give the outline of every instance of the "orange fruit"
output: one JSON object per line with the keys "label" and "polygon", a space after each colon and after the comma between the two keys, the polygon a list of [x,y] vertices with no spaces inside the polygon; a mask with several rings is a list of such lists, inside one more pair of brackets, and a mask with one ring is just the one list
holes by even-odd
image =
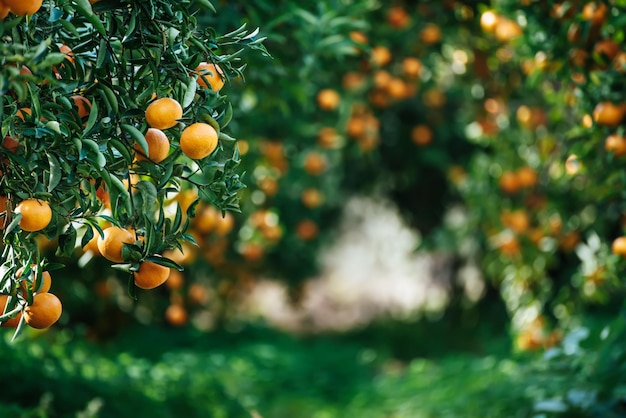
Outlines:
{"label": "orange fruit", "polygon": [[390,26],[395,29],[401,29],[406,27],[410,24],[410,20],[411,20],[409,15],[403,7],[399,6],[394,6],[389,9],[387,16],[387,21]]}
{"label": "orange fruit", "polygon": [[340,101],[340,96],[338,92],[332,89],[323,89],[318,93],[317,98],[317,102],[319,107],[324,110],[332,110],[336,109],[339,105]]}
{"label": "orange fruit", "polygon": [[421,74],[423,66],[420,60],[416,58],[412,57],[406,57],[402,62],[402,69],[405,76],[412,79],[417,78]]}
{"label": "orange fruit", "polygon": [[616,127],[620,124],[622,120],[624,115],[624,111],[622,107],[611,102],[605,101],[606,102],[601,102],[596,105],[593,111],[593,119],[597,124],[612,127]]}
{"label": "orange fruit", "polygon": [[249,242],[242,245],[239,250],[242,255],[246,260],[250,262],[254,262],[258,261],[262,259],[264,255],[264,250],[262,246],[256,243]]}
{"label": "orange fruit", "polygon": [[502,254],[506,256],[511,257],[517,256],[520,252],[521,248],[519,241],[514,237],[508,237],[500,243],[499,249]]}
{"label": "orange fruit", "polygon": [[[66,56],[65,60],[69,62],[71,65],[75,64],[74,54],[72,50],[69,46],[68,46],[64,44],[58,46],[59,50],[59,52],[65,54]],[[52,66],[52,70],[55,75],[56,79],[61,79],[62,77],[57,67],[56,66]],[[60,68],[64,68],[64,64],[60,64]]]}
{"label": "orange fruit", "polygon": [[2,143],[2,147],[6,149],[11,152],[15,153],[18,151],[19,147],[19,142],[14,139],[14,138],[9,136],[5,136]]}
{"label": "orange fruit", "polygon": [[322,194],[319,190],[312,188],[307,188],[302,192],[301,197],[302,203],[308,208],[315,208],[319,206],[323,203],[324,198]]}
{"label": "orange fruit", "polygon": [[354,71],[352,71],[345,74],[342,78],[342,86],[347,90],[355,90],[363,86],[365,79],[364,75]]}
{"label": "orange fruit", "polygon": [[524,166],[517,170],[516,174],[518,183],[521,188],[529,188],[533,187],[537,184],[538,180],[538,176],[536,171],[532,167]]}
{"label": "orange fruit", "polygon": [[136,160],[150,160],[156,163],[159,163],[166,159],[169,154],[170,148],[170,143],[168,138],[161,130],[154,128],[149,128],[145,136],[146,141],[148,145],[148,156],[146,157],[141,147],[137,144],[135,144],[134,148],[136,152]]}
{"label": "orange fruit", "polygon": [[412,129],[411,133],[411,137],[414,143],[420,146],[424,146],[430,144],[433,138],[433,133],[431,129],[426,125],[417,125]]}
{"label": "orange fruit", "polygon": [[72,50],[68,45],[63,44],[59,46],[59,52],[65,54],[66,56],[66,60],[73,64],[75,63],[73,51]]}
{"label": "orange fruit", "polygon": [[218,213],[215,220],[215,224],[214,229],[216,234],[220,236],[226,235],[231,232],[234,226],[235,221],[233,216],[230,212],[226,212],[223,217]]}
{"label": "orange fruit", "polygon": [[605,140],[605,147],[606,151],[611,152],[617,157],[620,157],[626,155],[626,137],[615,134],[613,134],[608,136]]}
{"label": "orange fruit", "polygon": [[387,47],[383,46],[377,46],[372,48],[371,55],[371,59],[374,64],[378,66],[384,66],[390,63],[392,58],[391,51]]}
{"label": "orange fruit", "polygon": [[10,8],[6,5],[4,3],[0,2],[0,19],[5,19],[8,15],[10,11]]}
{"label": "orange fruit", "polygon": [[512,212],[504,212],[501,216],[501,220],[503,224],[513,231],[520,234],[526,232],[530,225],[530,219],[528,215],[525,211],[521,210],[517,210]]}
{"label": "orange fruit", "polygon": [[[20,321],[22,316],[22,312],[20,312],[16,317],[9,319],[6,321],[2,323],[1,327],[12,328],[16,328],[18,325]],[[8,296],[6,295],[0,295],[0,314],[3,314],[6,308],[6,307],[8,300]]]}
{"label": "orange fruit", "polygon": [[224,85],[224,76],[223,72],[220,67],[212,63],[201,62],[196,68],[195,71],[199,76],[197,82],[199,86],[205,89],[209,87],[214,91],[219,92]]}
{"label": "orange fruit", "polygon": [[192,223],[194,230],[201,234],[207,234],[213,230],[216,225],[218,221],[217,217],[221,217],[213,206],[209,205],[201,204],[197,206],[196,215],[193,219]]}
{"label": "orange fruit", "polygon": [[48,202],[38,199],[30,198],[32,199],[27,199],[19,203],[15,209],[14,213],[20,213],[22,217],[19,222],[20,227],[25,231],[32,232],[39,231],[47,227],[52,218],[52,211]]}
{"label": "orange fruit", "polygon": [[520,188],[519,180],[514,172],[508,171],[502,172],[499,182],[499,186],[505,193],[509,194],[513,194],[518,192]]}
{"label": "orange fruit", "polygon": [[142,289],[152,289],[157,287],[166,282],[170,274],[170,268],[148,261],[141,262],[138,270],[133,273],[134,281],[136,286]]}
{"label": "orange fruit", "polygon": [[614,254],[619,256],[626,257],[626,236],[622,236],[615,239],[612,244],[611,249]]}
{"label": "orange fruit", "polygon": [[147,121],[150,127],[162,130],[176,126],[178,120],[182,118],[183,110],[180,104],[175,100],[171,98],[162,98],[154,101],[147,107],[145,115]]}
{"label": "orange fruit", "polygon": [[497,21],[494,34],[497,40],[504,42],[509,42],[514,39],[517,38],[523,34],[522,29],[515,21],[503,17],[499,17]]}
{"label": "orange fruit", "polygon": [[374,75],[373,81],[375,86],[376,87],[380,89],[386,89],[389,85],[392,79],[391,75],[388,71],[384,70],[378,70]]}
{"label": "orange fruit", "polygon": [[202,285],[198,283],[192,283],[188,289],[188,295],[189,301],[193,304],[198,305],[202,305],[206,304],[209,300],[209,295],[206,288]]}
{"label": "orange fruit", "polygon": [[2,0],[5,7],[9,7],[12,13],[19,16],[31,15],[37,12],[42,6],[43,0]]}
{"label": "orange fruit", "polygon": [[606,19],[607,10],[607,6],[602,3],[593,1],[585,4],[582,11],[582,16],[584,20],[591,21],[592,26],[598,26],[604,23]]}
{"label": "orange fruit", "polygon": [[335,128],[331,127],[324,127],[319,130],[318,136],[318,143],[321,147],[326,148],[334,148],[338,146],[341,140],[341,138]]}
{"label": "orange fruit", "polygon": [[165,318],[167,322],[174,326],[181,326],[185,325],[188,321],[188,315],[186,309],[182,305],[178,304],[171,304],[166,310],[165,314]]}
{"label": "orange fruit", "polygon": [[367,44],[368,40],[367,36],[363,33],[358,31],[353,31],[349,33],[349,35],[350,39],[354,42],[362,44]]}
{"label": "orange fruit", "polygon": [[21,108],[17,110],[16,116],[19,118],[24,122],[26,119],[26,115],[31,116],[32,116],[32,110],[29,108]]}
{"label": "orange fruit", "polygon": [[165,283],[169,289],[174,290],[181,289],[185,283],[185,279],[183,273],[175,269],[170,269],[170,273]]}
{"label": "orange fruit", "polygon": [[432,23],[428,23],[424,27],[419,34],[419,39],[424,43],[430,45],[438,43],[442,37],[442,31],[437,25]]}
{"label": "orange fruit", "polygon": [[317,152],[313,151],[307,154],[304,161],[304,167],[306,172],[312,175],[320,175],[325,171],[327,166],[327,162],[323,155]]}
{"label": "orange fruit", "polygon": [[208,156],[217,148],[218,142],[218,135],[216,130],[210,125],[203,123],[195,123],[185,128],[180,138],[180,148],[185,155],[192,159],[202,159]]}
{"label": "orange fruit", "polygon": [[88,99],[83,96],[77,95],[71,97],[78,111],[78,114],[81,119],[89,116],[92,105]]}
{"label": "orange fruit", "polygon": [[8,197],[4,195],[0,195],[0,214],[5,213],[4,217],[3,217],[1,222],[0,220],[0,230],[4,229],[4,225],[6,218],[6,212],[8,200]]}
{"label": "orange fruit", "polygon": [[313,239],[317,236],[318,232],[318,226],[314,221],[306,219],[308,220],[303,220],[299,222],[296,228],[296,235],[304,241],[308,241]]}
{"label": "orange fruit", "polygon": [[[37,282],[35,280],[37,276],[36,272],[36,268],[38,268],[36,264],[32,264],[30,274],[32,277],[32,281],[30,284],[30,288],[32,292],[42,293],[46,293],[50,290],[52,282],[50,273],[47,271],[43,271],[41,277],[41,285]],[[24,267],[22,267],[16,271],[16,277],[20,279],[24,271]],[[27,282],[22,282],[22,288],[25,293]]]}
{"label": "orange fruit", "polygon": [[48,293],[39,293],[34,295],[32,304],[26,307],[24,312],[25,322],[33,328],[38,329],[43,329],[47,328],[58,321],[62,313],[62,305],[59,299],[54,294]]}
{"label": "orange fruit", "polygon": [[605,39],[597,42],[594,46],[594,52],[601,57],[611,61],[621,52],[621,47],[617,42],[612,39]]}
{"label": "orange fruit", "polygon": [[135,235],[128,230],[116,226],[112,226],[103,230],[103,236],[98,236],[97,247],[102,256],[113,262],[123,262],[122,251],[123,245],[124,243],[131,244],[135,244]]}
{"label": "orange fruit", "polygon": [[394,99],[401,99],[407,97],[407,93],[408,89],[405,82],[401,78],[393,77],[390,81],[387,87],[387,91],[390,97]]}

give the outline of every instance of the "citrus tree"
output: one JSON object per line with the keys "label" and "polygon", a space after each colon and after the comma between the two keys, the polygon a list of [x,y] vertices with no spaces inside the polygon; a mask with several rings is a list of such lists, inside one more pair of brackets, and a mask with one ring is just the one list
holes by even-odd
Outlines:
{"label": "citrus tree", "polygon": [[[183,268],[165,254],[195,240],[187,231],[200,198],[223,213],[239,209],[237,193],[244,187],[237,167],[240,161],[236,141],[224,131],[234,115],[232,105],[220,91],[229,89],[230,81],[241,78],[244,65],[238,56],[245,47],[265,51],[256,32],[248,32],[245,25],[223,36],[197,21],[198,15],[216,12],[209,1],[60,0],[4,1],[0,2],[0,73],[2,145],[0,190],[3,220],[3,250],[1,287],[3,314],[0,318],[3,326],[17,327],[16,335],[27,324],[34,328],[46,328],[58,320],[62,311],[61,302],[51,291],[51,272],[61,266],[41,255],[39,241],[57,239],[57,255],[70,255],[76,246],[93,246],[116,268],[129,273],[128,290],[134,298],[136,288],[153,289],[167,280],[171,269],[179,270]],[[195,189],[196,197],[183,208],[175,197],[186,189]]]}

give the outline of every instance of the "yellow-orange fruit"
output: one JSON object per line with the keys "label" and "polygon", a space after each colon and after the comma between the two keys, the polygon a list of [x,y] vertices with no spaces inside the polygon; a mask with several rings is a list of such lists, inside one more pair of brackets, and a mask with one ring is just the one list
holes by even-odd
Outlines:
{"label": "yellow-orange fruit", "polygon": [[383,46],[377,46],[372,48],[371,55],[371,59],[374,64],[382,67],[390,63],[392,58],[391,51],[387,47]]}
{"label": "yellow-orange fruit", "polygon": [[71,97],[77,109],[80,119],[88,117],[90,113],[92,105],[88,99],[83,96],[77,95]]}
{"label": "yellow-orange fruit", "polygon": [[161,130],[168,129],[175,126],[178,120],[182,118],[183,112],[182,106],[175,100],[171,98],[163,98],[153,101],[146,110],[145,116],[148,123],[152,128],[160,129]]}
{"label": "yellow-orange fruit", "polygon": [[508,194],[513,194],[518,192],[520,188],[520,184],[516,174],[510,171],[505,171],[500,178],[499,183],[501,190]]}
{"label": "yellow-orange fruit", "polygon": [[235,221],[233,216],[230,212],[226,212],[223,217],[218,213],[215,219],[215,223],[214,228],[215,233],[220,236],[223,236],[229,233],[233,229]]}
{"label": "yellow-orange fruit", "polygon": [[134,148],[136,152],[136,160],[150,160],[156,163],[159,163],[166,159],[169,154],[170,148],[170,142],[166,135],[161,130],[154,128],[149,128],[145,136],[146,141],[148,145],[148,156],[146,157],[142,148],[137,144],[135,144]]}
{"label": "yellow-orange fruit", "polygon": [[611,102],[605,101],[607,102],[601,102],[596,105],[593,111],[593,119],[597,124],[612,127],[616,127],[620,124],[622,120],[624,115],[624,111],[622,107]]}
{"label": "yellow-orange fruit", "polygon": [[166,282],[170,274],[170,268],[148,261],[142,261],[138,270],[133,273],[134,281],[136,286],[142,289],[152,289],[157,287]]}
{"label": "yellow-orange fruit", "polygon": [[619,256],[626,257],[626,236],[622,236],[617,238],[613,241],[611,249],[614,254]]}
{"label": "yellow-orange fruit", "polygon": [[179,271],[174,269],[170,269],[170,273],[165,283],[168,288],[172,290],[177,290],[182,288],[185,282],[185,279],[183,273]]}
{"label": "yellow-orange fruit", "polygon": [[10,8],[4,4],[5,3],[0,2],[0,20],[5,19],[8,15],[10,12]]}
{"label": "yellow-orange fruit", "polygon": [[307,154],[304,161],[304,167],[306,172],[312,175],[319,175],[325,171],[327,166],[327,162],[324,156],[317,152],[313,151]]}
{"label": "yellow-orange fruit", "polygon": [[218,142],[218,135],[216,130],[210,125],[203,123],[194,123],[186,128],[183,132],[180,139],[180,147],[183,153],[191,159],[202,159],[208,156],[217,148]]}
{"label": "yellow-orange fruit", "polygon": [[33,328],[38,329],[45,329],[57,322],[62,313],[62,305],[59,299],[54,294],[48,293],[39,293],[34,295],[32,304],[26,307],[24,314],[26,323]]}
{"label": "yellow-orange fruit", "polygon": [[529,188],[533,187],[537,184],[538,180],[538,175],[536,171],[532,168],[527,166],[524,166],[517,170],[516,175],[520,188]]}
{"label": "yellow-orange fruit", "polygon": [[132,244],[135,242],[135,237],[129,230],[114,226],[112,226],[103,230],[103,236],[98,236],[97,247],[102,256],[113,262],[123,262],[122,251],[123,243]]}
{"label": "yellow-orange fruit", "polygon": [[312,209],[320,206],[323,202],[324,198],[322,194],[319,190],[312,188],[308,188],[303,191],[301,195],[301,199],[303,204],[307,207]]}
{"label": "yellow-orange fruit", "polygon": [[166,310],[165,314],[165,318],[167,322],[174,326],[182,326],[186,324],[188,320],[188,315],[186,309],[182,305],[178,304],[171,304]]}
{"label": "yellow-orange fruit", "polygon": [[31,15],[37,12],[42,6],[43,0],[2,0],[5,6],[10,8],[11,12],[18,16]]}
{"label": "yellow-orange fruit", "polygon": [[224,85],[223,73],[220,67],[212,63],[201,62],[196,68],[195,71],[199,76],[197,82],[199,86],[205,89],[209,87],[214,91],[219,92]]}
{"label": "yellow-orange fruit", "polygon": [[[41,284],[35,280],[36,276],[36,271],[37,265],[32,263],[31,268],[31,273],[33,276],[33,280],[30,286],[32,292],[42,293],[46,293],[50,290],[52,282],[50,273],[47,271],[43,271],[41,275]],[[24,267],[22,267],[16,271],[16,277],[19,278],[23,275]],[[25,293],[27,282],[22,282],[22,288]]]}
{"label": "yellow-orange fruit", "polygon": [[317,236],[318,232],[318,226],[314,221],[306,219],[299,222],[296,228],[296,234],[301,240],[308,241],[313,239]]}
{"label": "yellow-orange fruit", "polygon": [[32,232],[39,231],[47,227],[52,219],[52,211],[48,202],[38,199],[30,198],[32,199],[27,199],[19,203],[15,209],[15,213],[20,213],[22,217],[19,222],[20,227],[25,231]]}
{"label": "yellow-orange fruit", "polygon": [[606,151],[611,152],[617,157],[620,157],[626,155],[626,137],[615,134],[613,134],[608,136],[605,140],[605,147]]}
{"label": "yellow-orange fruit", "polygon": [[336,109],[339,105],[340,101],[340,96],[338,92],[332,89],[323,89],[318,93],[317,98],[317,102],[319,107],[324,110],[332,110]]}
{"label": "yellow-orange fruit", "polygon": [[412,129],[411,134],[411,138],[415,144],[421,146],[425,146],[431,143],[433,138],[433,133],[431,129],[426,125],[417,125]]}
{"label": "yellow-orange fruit", "polygon": [[[16,317],[6,320],[8,321],[3,322],[1,326],[3,327],[10,328],[16,328],[18,325],[20,321],[22,316],[22,312],[20,312]],[[8,296],[6,295],[0,295],[0,315],[3,314],[7,304],[8,300]]]}

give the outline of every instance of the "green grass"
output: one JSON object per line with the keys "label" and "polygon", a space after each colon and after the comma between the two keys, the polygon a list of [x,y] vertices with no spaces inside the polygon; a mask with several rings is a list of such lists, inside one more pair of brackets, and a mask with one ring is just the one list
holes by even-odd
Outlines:
{"label": "green grass", "polygon": [[[204,334],[195,331],[141,327],[128,330],[105,346],[89,344],[67,332],[42,334],[12,345],[6,342],[8,337],[0,341],[0,378],[3,383],[0,392],[0,417],[91,417],[114,418],[207,417],[226,418],[251,417],[255,413],[264,418],[438,418],[454,417],[499,418],[532,417],[534,401],[565,393],[574,383],[583,388],[589,378],[585,374],[576,379],[579,369],[570,367],[555,371],[542,368],[531,358],[512,360],[501,355],[448,352],[430,359],[420,358],[404,361],[389,356],[390,350],[380,350],[376,341],[369,347],[349,336],[320,336],[313,338],[297,338],[264,328],[249,328],[237,333],[223,332]],[[589,415],[571,413],[565,416],[620,416],[616,415]],[[502,342],[497,340],[494,347],[500,347]]]}

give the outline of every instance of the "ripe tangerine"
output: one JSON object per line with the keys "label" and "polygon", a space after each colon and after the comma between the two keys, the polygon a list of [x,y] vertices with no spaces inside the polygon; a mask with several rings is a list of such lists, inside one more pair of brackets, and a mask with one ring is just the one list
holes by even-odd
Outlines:
{"label": "ripe tangerine", "polygon": [[34,295],[32,304],[26,307],[24,312],[25,322],[33,328],[38,329],[43,329],[47,328],[58,321],[62,313],[62,305],[59,299],[54,294],[48,293],[39,293]]}
{"label": "ripe tangerine", "polygon": [[20,213],[22,217],[19,222],[20,227],[25,231],[33,232],[42,230],[48,226],[52,218],[52,212],[49,202],[38,199],[30,198],[32,199],[27,199],[19,203],[15,209],[15,213]]}

